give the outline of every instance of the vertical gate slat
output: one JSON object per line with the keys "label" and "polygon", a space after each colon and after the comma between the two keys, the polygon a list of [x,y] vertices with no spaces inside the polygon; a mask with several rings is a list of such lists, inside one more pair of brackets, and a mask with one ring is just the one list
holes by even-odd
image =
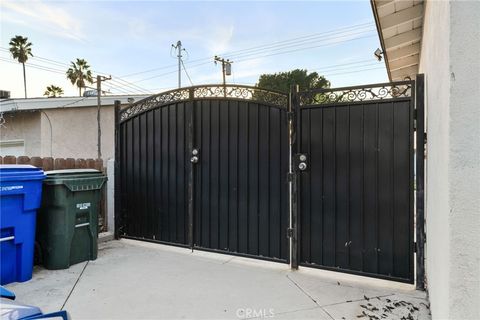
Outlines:
{"label": "vertical gate slat", "polygon": [[185,191],[187,185],[186,181],[187,177],[185,174],[185,170],[187,166],[185,162],[185,154],[186,150],[185,139],[185,131],[188,126],[187,122],[187,118],[185,115],[185,110],[186,106],[184,102],[177,105],[176,124],[176,136],[177,140],[176,147],[177,145],[176,154],[176,231],[177,237],[175,242],[186,244],[186,238],[185,233],[187,229],[187,219],[186,215],[187,213],[185,204],[189,203],[188,202]]}
{"label": "vertical gate slat", "polygon": [[238,166],[239,168],[238,185],[239,194],[238,199],[238,252],[248,254],[248,174],[249,167],[248,160],[248,103],[243,101],[239,102],[239,134],[238,132],[239,140],[239,161]]}
{"label": "vertical gate slat", "polygon": [[155,229],[155,239],[160,241],[162,234],[162,225],[161,221],[162,215],[162,197],[161,197],[163,188],[162,187],[162,165],[163,167],[162,158],[162,134],[161,130],[162,126],[161,109],[155,109],[154,112],[154,164],[155,175],[154,186],[154,210],[155,218],[154,223]]}
{"label": "vertical gate slat", "polygon": [[377,152],[378,148],[377,119],[377,104],[368,104],[364,106],[364,183],[363,193],[364,191],[364,272],[377,273],[378,269],[377,264],[377,180]]}
{"label": "vertical gate slat", "polygon": [[257,104],[251,104],[249,108],[249,130],[249,139],[248,144],[249,150],[248,154],[249,156],[248,161],[250,165],[249,174],[249,185],[248,189],[249,195],[249,206],[248,210],[249,214],[248,221],[248,241],[249,253],[255,255],[259,255],[259,249],[258,244],[260,231],[259,228],[259,202],[258,204],[259,196],[259,187],[257,178],[259,173],[259,115],[259,110],[260,106]]}
{"label": "vertical gate slat", "polygon": [[310,226],[307,234],[310,238],[309,243],[310,248],[309,253],[311,262],[318,264],[323,264],[323,258],[324,212],[324,192],[323,179],[324,175],[323,170],[324,166],[323,155],[323,115],[324,113],[322,108],[316,109],[307,109],[304,113],[309,115],[308,122],[306,120],[307,128],[304,133],[309,136],[306,147],[310,158],[310,167],[307,173],[308,183],[306,186],[310,189],[301,191],[308,194],[306,213],[309,217],[310,221]]}
{"label": "vertical gate slat", "polygon": [[211,233],[209,248],[215,249],[219,249],[219,196],[219,155],[220,157],[219,148],[219,101],[211,101],[210,108],[211,112],[210,115],[210,175],[209,179],[210,183],[210,210],[211,220],[210,235]]}
{"label": "vertical gate slat", "polygon": [[260,123],[259,132],[259,177],[258,175],[259,184],[259,254],[263,256],[268,256],[268,252],[269,230],[268,226],[269,198],[269,154],[268,150],[269,120],[268,108],[261,106],[259,109],[259,119]]}
{"label": "vertical gate slat", "polygon": [[349,128],[348,123],[348,116],[349,106],[344,106],[336,108],[335,125],[335,211],[336,215],[335,232],[335,267],[348,268],[348,249],[349,245],[348,230],[348,203],[349,199],[348,188],[349,181],[348,180],[348,147],[349,149],[348,132]]}
{"label": "vertical gate slat", "polygon": [[229,106],[228,101],[221,101],[219,109],[219,187],[219,231],[220,235],[218,248],[222,250],[228,250],[229,213],[228,208],[228,197],[229,175],[229,129],[228,124]]}
{"label": "vertical gate slat", "polygon": [[[280,136],[281,141],[280,145],[281,145],[281,170],[282,195],[289,195],[289,187],[287,175],[289,171],[289,140],[288,133],[287,119],[286,111],[282,109],[281,113],[281,120],[282,128]],[[287,229],[289,226],[289,216],[290,212],[289,207],[289,197],[281,196],[281,229],[280,233],[281,237],[281,258],[289,262],[290,251],[289,240],[287,237]]]}
{"label": "vertical gate slat", "polygon": [[335,109],[332,108],[328,108],[323,110],[323,140],[322,144],[323,150],[323,177],[324,203],[323,226],[323,265],[332,267],[335,266],[335,233],[336,223],[335,200],[336,196],[335,191]]}
{"label": "vertical gate slat", "polygon": [[210,112],[210,105],[202,101],[199,105],[202,113],[201,117],[202,133],[202,159],[201,165],[202,175],[201,179],[202,187],[202,199],[200,205],[202,206],[201,219],[201,239],[200,246],[210,246],[210,228],[211,224],[210,215],[211,214],[210,207],[210,173],[211,161],[210,157],[211,153],[210,148],[211,146],[210,141],[211,137],[210,132],[210,121],[211,117]]}
{"label": "vertical gate slat", "polygon": [[410,106],[408,101],[394,104],[394,118],[395,122],[393,135],[396,142],[394,146],[394,157],[393,170],[395,185],[395,189],[393,201],[395,220],[395,226],[393,232],[394,245],[393,250],[395,274],[405,278],[412,277],[410,267],[412,262],[411,251],[411,240],[413,237],[413,231],[411,227],[410,214],[411,195],[410,191],[412,187],[409,182],[411,177],[404,173],[413,171],[413,158],[410,153],[413,148],[410,144],[412,134],[410,119]]}
{"label": "vertical gate slat", "polygon": [[364,190],[364,149],[363,106],[359,105],[350,107],[350,127],[349,131],[350,137],[350,188],[349,192],[350,196],[350,224],[350,242],[349,259],[350,263],[349,265],[352,270],[363,271],[363,259],[364,237],[363,229],[364,225],[363,211],[364,205],[363,188]]}
{"label": "vertical gate slat", "polygon": [[[203,214],[202,198],[203,196],[203,183],[202,179],[203,175],[203,166],[196,165],[195,178],[194,184],[195,188],[195,192],[194,219],[194,225],[195,235],[194,237],[195,241],[194,245],[200,246],[202,242]],[[194,102],[194,114],[195,112],[194,122],[195,124],[194,145],[199,151],[199,155],[200,163],[204,163],[203,137],[202,114],[201,102]]]}
{"label": "vertical gate slat", "polygon": [[169,241],[168,221],[169,191],[169,124],[169,109],[166,107],[161,109],[161,132],[162,130],[161,139],[162,151],[161,156],[162,160],[161,161],[162,168],[161,172],[162,182],[161,221],[162,229],[161,240],[164,241]]}
{"label": "vertical gate slat", "polygon": [[230,131],[229,140],[230,151],[229,154],[229,168],[230,172],[229,183],[229,249],[234,252],[238,252],[238,198],[239,193],[238,189],[239,169],[238,171],[239,163],[238,165],[239,157],[239,105],[238,101],[233,101],[230,103],[229,122]]}
{"label": "vertical gate slat", "polygon": [[269,129],[269,151],[270,189],[269,196],[270,194],[269,219],[270,236],[269,243],[269,257],[273,257],[280,258],[280,214],[281,210],[280,205],[281,191],[280,156],[281,158],[280,149],[280,142],[278,138],[281,129],[280,126],[280,110],[271,108],[269,110],[270,123]]}
{"label": "vertical gate slat", "polygon": [[393,231],[395,220],[393,202],[394,187],[393,166],[393,153],[395,141],[393,135],[394,128],[393,109],[393,102],[378,103],[378,201],[378,271],[380,274],[389,275],[393,274]]}

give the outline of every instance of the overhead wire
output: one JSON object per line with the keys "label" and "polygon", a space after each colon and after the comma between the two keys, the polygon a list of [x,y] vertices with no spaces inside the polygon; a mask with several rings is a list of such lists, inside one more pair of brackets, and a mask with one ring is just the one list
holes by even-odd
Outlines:
{"label": "overhead wire", "polygon": [[[352,31],[356,31],[360,28],[368,26],[373,26],[375,25],[369,22],[360,24],[343,27],[336,29],[324,32],[316,33],[291,39],[283,40],[274,42],[267,44],[256,46],[251,47],[239,50],[225,52],[220,55],[225,56],[232,56],[254,50],[265,49],[272,46],[278,46],[282,44],[282,43],[290,45],[297,41],[301,42],[307,40],[313,40],[311,38],[318,37],[322,35],[333,35],[336,33],[344,33],[351,29]],[[123,75],[120,77],[125,78],[137,75],[175,67],[178,65],[173,64],[141,71]],[[208,57],[200,58],[189,61],[185,64],[189,64],[212,59],[212,57]]]}
{"label": "overhead wire", "polygon": [[[271,56],[290,53],[342,43],[371,37],[375,36],[361,36],[372,30],[369,29],[372,23],[364,23],[340,28],[324,32],[307,35],[291,39],[284,40],[225,53],[229,57],[236,57],[236,63],[240,62],[258,59]],[[115,77],[111,81],[112,85],[104,84],[113,90],[116,88],[120,91],[132,93],[137,92],[144,93],[151,90],[147,90],[135,84],[138,83],[172,74],[177,73],[177,69],[134,81],[128,81],[121,78],[123,78],[178,66],[176,64],[152,69],[125,75],[121,77]],[[182,66],[191,84],[193,83],[186,69],[185,64],[189,65],[189,68],[196,68],[211,63],[211,57],[206,58],[196,59],[185,63],[181,60]],[[363,60],[342,64],[333,65],[314,69],[322,69],[322,71],[338,71],[350,69],[349,64],[353,68],[355,64],[361,64],[370,60]],[[31,58],[42,60],[40,62],[64,67],[70,65],[47,58],[39,57]],[[29,63],[28,65],[43,70],[64,74],[63,70],[33,64]],[[0,47],[1,50],[9,51],[8,49]],[[318,44],[314,46],[307,46],[314,43]],[[366,64],[363,66],[368,66],[373,64]],[[291,48],[291,50],[284,50]],[[361,67],[362,65],[356,66]]]}
{"label": "overhead wire", "polygon": [[[289,50],[287,51],[275,52],[263,55],[251,57],[247,57],[243,59],[237,60],[236,59],[236,63],[252,60],[254,60],[266,57],[272,56],[289,53],[292,53],[305,50],[333,45],[341,43],[353,41],[368,38],[374,37],[374,35],[369,36],[360,37],[341,40],[339,41],[329,42],[324,44],[313,46],[295,49]],[[153,79],[176,73],[178,71],[175,70],[156,75],[141,79],[140,80],[132,81],[132,83],[137,83],[142,82]],[[207,62],[199,63],[188,67],[191,69],[207,64],[212,63],[209,61]]]}
{"label": "overhead wire", "polygon": [[184,63],[182,59],[180,59],[183,69],[188,78],[190,83],[193,86],[194,85],[185,67]]}
{"label": "overhead wire", "polygon": [[[112,82],[116,82],[118,87],[129,87],[132,92],[139,91],[137,92],[144,93],[149,92],[149,90],[142,88],[119,77],[114,76],[111,80]],[[62,67],[67,68],[72,66],[66,63],[38,56],[34,56],[34,57],[29,58],[35,61],[40,60],[37,62],[42,63],[51,64],[57,67]],[[95,70],[91,70],[95,73],[106,76],[111,75],[107,73]],[[34,65],[39,67],[52,68],[33,64],[31,63],[27,63],[29,66]],[[9,52],[9,50],[0,46],[0,50]],[[62,70],[56,69],[56,71],[60,71],[62,73],[66,73]]]}

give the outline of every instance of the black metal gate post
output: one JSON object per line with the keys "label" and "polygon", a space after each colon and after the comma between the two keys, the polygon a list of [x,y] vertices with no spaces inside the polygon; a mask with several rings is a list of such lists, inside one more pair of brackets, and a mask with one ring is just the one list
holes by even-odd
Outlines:
{"label": "black metal gate post", "polygon": [[425,240],[424,219],[424,177],[425,145],[426,141],[425,126],[424,95],[424,74],[418,74],[416,78],[415,95],[416,100],[415,104],[416,116],[416,244],[416,262],[417,266],[416,273],[416,288],[420,290],[424,290],[424,275],[425,271],[424,260],[424,246],[426,239]]}
{"label": "black metal gate post", "polygon": [[299,146],[297,136],[297,132],[299,117],[299,108],[298,97],[299,85],[292,85],[290,92],[288,108],[290,131],[289,129],[290,137],[290,174],[290,193],[289,197],[290,201],[290,232],[289,232],[291,239],[291,269],[298,269],[299,259],[299,247],[298,236],[299,238],[298,223],[299,204],[298,197],[298,181],[296,164],[294,160],[295,156],[293,156],[299,152]]}
{"label": "black metal gate post", "polygon": [[118,100],[114,100],[114,119],[115,123],[114,132],[115,145],[114,164],[114,235],[115,239],[119,239],[120,213],[120,173],[119,169],[120,161],[120,133],[119,122],[120,120],[119,115],[121,102]]}

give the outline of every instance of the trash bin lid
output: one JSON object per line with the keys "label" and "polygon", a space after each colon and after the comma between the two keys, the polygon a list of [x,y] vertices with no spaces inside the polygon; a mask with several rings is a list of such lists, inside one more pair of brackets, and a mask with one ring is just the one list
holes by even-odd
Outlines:
{"label": "trash bin lid", "polygon": [[0,165],[0,182],[13,181],[38,180],[43,180],[45,177],[44,171],[40,168],[35,167],[31,165]]}
{"label": "trash bin lid", "polygon": [[72,175],[70,174],[78,175],[76,174],[97,173],[101,173],[101,171],[93,169],[64,169],[62,170],[56,170],[46,171],[47,176],[56,175],[63,175],[67,174]]}
{"label": "trash bin lid", "polygon": [[94,169],[68,169],[64,170],[55,170],[46,172],[47,176],[43,184],[50,185],[64,185],[72,191],[80,191],[95,190],[100,189],[103,185],[107,178],[102,172]]}

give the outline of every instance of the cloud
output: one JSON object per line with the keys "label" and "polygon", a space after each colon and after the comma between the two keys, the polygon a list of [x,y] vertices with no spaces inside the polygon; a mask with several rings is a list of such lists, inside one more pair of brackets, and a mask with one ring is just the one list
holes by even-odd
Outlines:
{"label": "cloud", "polygon": [[27,20],[29,25],[38,29],[43,29],[47,32],[62,37],[82,41],[86,41],[86,37],[82,30],[82,26],[78,19],[69,14],[67,11],[57,6],[59,4],[50,3],[48,4],[39,0],[35,0],[26,2],[14,1],[0,1],[0,7],[3,11],[2,16],[8,16],[8,21],[25,25]]}
{"label": "cloud", "polygon": [[212,55],[228,51],[234,32],[234,25],[227,26],[223,26],[218,26],[211,32],[207,42],[208,50]]}

